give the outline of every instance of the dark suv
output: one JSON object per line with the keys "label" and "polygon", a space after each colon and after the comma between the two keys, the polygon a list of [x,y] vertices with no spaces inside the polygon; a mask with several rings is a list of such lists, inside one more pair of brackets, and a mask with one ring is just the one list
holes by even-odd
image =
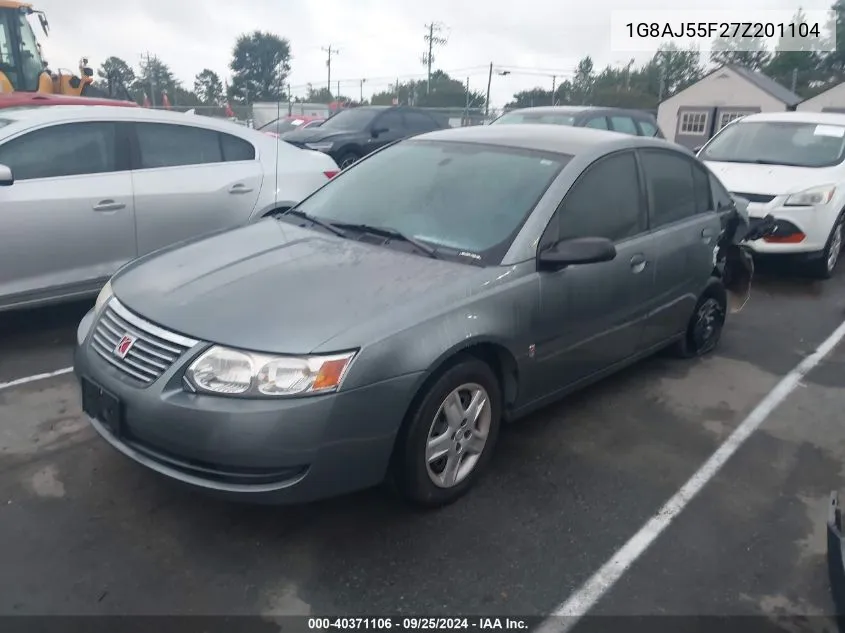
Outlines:
{"label": "dark suv", "polygon": [[365,106],[343,110],[331,117],[318,127],[293,131],[285,135],[284,140],[298,147],[320,151],[329,154],[342,169],[347,167],[364,156],[388,144],[407,137],[448,127],[448,123],[421,109],[402,106]]}
{"label": "dark suv", "polygon": [[607,107],[587,106],[547,106],[518,109],[507,112],[493,121],[491,125],[508,124],[552,124],[579,127],[586,127],[614,131],[639,136],[665,138],[654,117],[648,111]]}

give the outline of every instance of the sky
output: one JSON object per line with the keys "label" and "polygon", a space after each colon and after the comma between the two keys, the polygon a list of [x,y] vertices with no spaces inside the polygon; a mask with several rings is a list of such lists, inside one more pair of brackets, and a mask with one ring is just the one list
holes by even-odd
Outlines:
{"label": "sky", "polygon": [[[651,58],[650,52],[615,49],[611,44],[611,12],[643,8],[643,15],[651,20],[657,10],[691,11],[703,4],[694,0],[652,0],[646,3],[618,0],[562,1],[556,0],[488,0],[484,2],[464,0],[166,0],[28,0],[47,13],[52,31],[41,43],[51,68],[77,69],[79,57],[87,56],[95,70],[107,56],[118,55],[136,68],[145,52],[159,56],[189,88],[198,72],[208,67],[226,79],[232,48],[238,35],[258,29],[274,33],[289,40],[292,52],[290,83],[294,94],[304,98],[308,82],[318,88],[327,85],[326,47],[340,50],[332,62],[332,91],[341,79],[341,94],[357,98],[364,78],[364,96],[386,89],[397,79],[424,78],[426,70],[419,59],[425,51],[426,23],[441,23],[441,33],[449,42],[434,49],[435,66],[468,83],[473,91],[486,92],[490,62],[495,66],[490,90],[493,107],[505,104],[515,92],[540,86],[550,90],[553,82],[570,77],[579,59],[590,54],[597,68],[627,63],[632,58],[637,65]],[[827,10],[832,0],[743,0],[742,7],[752,18],[759,9]],[[736,10],[736,0],[709,0],[707,10]],[[504,77],[499,70],[511,71]]]}

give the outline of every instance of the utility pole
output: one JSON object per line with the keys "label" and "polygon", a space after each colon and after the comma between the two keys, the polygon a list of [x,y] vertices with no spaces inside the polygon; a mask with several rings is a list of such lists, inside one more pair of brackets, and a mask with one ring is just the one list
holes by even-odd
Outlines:
{"label": "utility pole", "polygon": [[552,75],[552,106],[556,105],[556,99],[555,95],[556,87],[556,75]]}
{"label": "utility pole", "polygon": [[796,67],[794,68],[793,69],[792,76],[791,89],[793,93],[795,93],[797,88],[798,72],[798,68]]}
{"label": "utility pole", "polygon": [[327,48],[325,47],[322,48],[323,51],[327,52],[327,59],[326,63],[328,76],[327,77],[327,89],[330,94],[331,92],[331,70],[332,56],[333,52],[336,56],[340,52],[337,48],[333,49],[330,44]]}
{"label": "utility pole", "polygon": [[470,79],[468,76],[466,79],[466,102],[464,116],[464,125],[469,125],[469,118],[470,98],[469,83]]}
{"label": "utility pole", "polygon": [[359,89],[360,87],[359,102],[361,104],[363,104],[364,99],[363,98],[363,86],[366,81],[367,80],[363,78],[360,80],[360,84]]}
{"label": "utility pole", "polygon": [[150,53],[148,51],[142,55],[142,60],[144,60],[144,70],[148,75],[150,91],[150,95],[149,95],[151,107],[155,108],[155,81],[154,74],[152,70],[151,59]]}
{"label": "utility pole", "polygon": [[337,100],[339,98],[340,94],[340,83],[341,83],[338,79],[337,84],[337,91],[335,95],[335,100]]}
{"label": "utility pole", "polygon": [[493,70],[493,62],[490,62],[489,68],[487,88],[485,106],[485,118],[489,116],[490,106],[490,100],[491,86]]}
{"label": "utility pole", "polygon": [[422,63],[427,67],[427,86],[426,93],[430,94],[430,89],[432,69],[432,65],[434,60],[433,51],[435,45],[445,45],[448,40],[438,35],[443,28],[443,24],[432,22],[425,25],[428,33],[424,36],[424,40],[428,43],[427,53],[424,53],[421,59]]}

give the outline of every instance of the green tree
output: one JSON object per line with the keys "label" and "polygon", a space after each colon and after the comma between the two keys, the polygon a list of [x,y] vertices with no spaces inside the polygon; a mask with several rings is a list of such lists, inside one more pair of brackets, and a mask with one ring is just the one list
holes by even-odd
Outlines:
{"label": "green tree", "polygon": [[257,30],[252,33],[239,36],[233,50],[230,69],[234,72],[230,92],[232,97],[241,102],[277,101],[284,98],[283,86],[291,68],[290,64],[291,54],[289,41],[272,33]]}
{"label": "green tree", "polygon": [[832,20],[827,26],[828,39],[835,34],[837,45],[836,50],[820,55],[820,74],[828,85],[828,87],[843,80],[845,76],[845,0],[838,0],[830,7],[834,15]]}
{"label": "green tree", "polygon": [[741,37],[739,33],[736,37],[720,38],[714,40],[710,57],[710,61],[715,64],[733,64],[757,71],[761,70],[771,61],[772,55],[768,50],[755,50],[754,39]]}
{"label": "green tree", "polygon": [[505,109],[509,109],[552,105],[552,95],[551,91],[536,86],[535,88],[518,92],[513,95],[513,100],[505,105]]}
{"label": "green tree", "polygon": [[107,88],[110,80],[118,83],[130,88],[136,80],[136,76],[134,70],[121,58],[114,56],[109,56],[101,65],[97,72],[98,79],[97,83],[99,87]]}
{"label": "green tree", "polygon": [[218,74],[209,69],[204,69],[196,75],[194,82],[194,94],[203,105],[221,105],[224,95],[222,82]]}
{"label": "green tree", "polygon": [[[803,96],[807,96],[811,83],[821,78],[819,70],[822,59],[818,52],[814,48],[812,38],[786,35],[779,40],[775,53],[763,70],[765,74]],[[793,24],[806,23],[806,15],[800,9],[792,19]],[[795,85],[793,89],[793,79]]]}
{"label": "green tree", "polygon": [[700,53],[696,48],[682,49],[671,43],[660,47],[650,62],[650,68],[645,69],[647,74],[656,74],[657,86],[657,95],[661,94],[660,85],[662,80],[662,95],[664,99],[686,88],[702,78],[704,72],[700,62]]}
{"label": "green tree", "polygon": [[426,81],[416,81],[400,82],[397,86],[393,86],[387,90],[374,94],[371,100],[372,105],[390,105],[396,97],[401,104],[411,104],[421,107],[460,108],[466,107],[468,102],[470,108],[484,107],[485,95],[478,91],[470,90],[468,95],[466,85],[462,82],[451,77],[440,69],[431,73],[431,91],[426,94]]}
{"label": "green tree", "polygon": [[586,56],[578,62],[572,82],[572,93],[571,98],[572,102],[579,104],[588,104],[595,79],[594,70],[594,64],[590,56]]}
{"label": "green tree", "polygon": [[142,103],[145,95],[150,99],[152,105],[159,107],[162,103],[162,92],[166,91],[172,102],[178,83],[169,67],[157,57],[152,56],[142,64],[140,71],[131,87],[131,91],[138,103]]}
{"label": "green tree", "polygon": [[307,90],[306,101],[312,103],[330,103],[336,99],[326,86],[316,89],[309,83]]}

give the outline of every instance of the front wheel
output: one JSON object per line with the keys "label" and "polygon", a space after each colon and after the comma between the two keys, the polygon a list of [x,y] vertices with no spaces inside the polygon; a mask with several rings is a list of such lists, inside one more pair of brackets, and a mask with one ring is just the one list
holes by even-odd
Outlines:
{"label": "front wheel", "polygon": [[397,486],[405,498],[419,505],[430,507],[442,506],[457,500],[471,488],[488,465],[499,432],[501,413],[501,393],[497,378],[489,366],[478,359],[468,357],[459,361],[441,374],[427,390],[411,412],[398,438],[394,456],[393,473]]}
{"label": "front wheel", "polygon": [[811,271],[814,276],[820,279],[827,279],[831,278],[838,262],[842,247],[843,237],[843,217],[840,217],[833,228],[821,257],[813,262]]}
{"label": "front wheel", "polygon": [[359,159],[358,155],[353,152],[348,152],[340,157],[338,164],[341,170],[345,169],[349,167],[353,164]]}
{"label": "front wheel", "polygon": [[702,296],[699,300],[688,323],[684,338],[676,344],[675,351],[676,355],[682,358],[693,358],[703,356],[712,352],[718,346],[725,321],[727,306],[726,298],[723,293],[712,291]]}

